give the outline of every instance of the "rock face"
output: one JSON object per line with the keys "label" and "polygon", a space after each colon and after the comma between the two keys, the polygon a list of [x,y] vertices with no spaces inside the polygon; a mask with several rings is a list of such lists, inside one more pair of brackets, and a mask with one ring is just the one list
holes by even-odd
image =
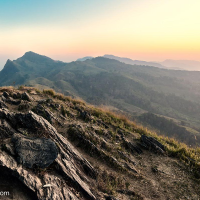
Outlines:
{"label": "rock face", "polygon": [[51,139],[41,138],[34,138],[26,137],[21,134],[14,134],[12,138],[12,140],[14,144],[16,153],[18,157],[19,163],[26,167],[31,168],[34,166],[36,166],[40,168],[45,168],[52,164],[55,159],[56,159],[58,155],[58,151],[56,145]]}
{"label": "rock face", "polygon": [[[10,134],[5,135],[4,139],[12,137],[11,144],[14,144],[15,152],[19,158],[17,163],[16,157],[7,151],[0,151],[0,167],[3,167],[12,172],[12,174],[25,184],[26,186],[36,194],[38,199],[47,200],[55,199],[64,200],[78,199],[75,194],[71,191],[70,187],[80,192],[88,199],[92,200],[96,199],[95,195],[91,192],[90,188],[85,181],[83,181],[81,177],[86,177],[88,176],[93,178],[96,176],[96,172],[87,160],[82,157],[79,153],[67,140],[67,139],[60,135],[54,127],[46,120],[42,117],[30,111],[26,114],[22,113],[13,113],[6,109],[0,109],[0,118],[8,124],[9,122],[11,128],[8,132],[9,126],[5,126],[7,129],[3,130]],[[41,177],[36,173],[30,172],[27,168],[31,168],[35,166],[42,168],[49,166],[53,162],[55,166],[53,175],[48,173]],[[17,131],[24,129],[31,134],[38,138],[35,139],[31,137],[25,137]],[[66,185],[66,180],[70,181],[70,186]],[[50,187],[43,187],[43,185],[47,185],[49,184],[53,185]],[[2,130],[5,128],[1,126]],[[18,134],[14,134],[15,131]]]}
{"label": "rock face", "polygon": [[22,100],[31,101],[33,101],[33,98],[29,96],[29,94],[25,92],[21,95]]}
{"label": "rock face", "polygon": [[165,150],[165,147],[159,142],[154,138],[152,137],[150,137],[143,135],[141,137],[141,144],[144,148],[148,149],[152,149],[154,151],[158,153],[164,154]]}
{"label": "rock face", "polygon": [[4,104],[4,102],[0,100],[0,108],[7,108],[6,104]]}

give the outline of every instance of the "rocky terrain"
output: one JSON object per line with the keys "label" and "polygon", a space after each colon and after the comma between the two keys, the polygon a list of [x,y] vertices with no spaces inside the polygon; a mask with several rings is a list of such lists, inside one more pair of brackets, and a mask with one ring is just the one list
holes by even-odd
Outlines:
{"label": "rocky terrain", "polygon": [[136,126],[136,125],[125,118],[86,104],[82,101],[73,99],[55,93],[51,90],[45,90],[41,92],[33,88],[27,88],[21,87],[17,90],[9,87],[0,88],[0,185],[7,187],[12,189],[14,199],[27,200],[31,199],[52,200],[98,200],[163,199],[200,199],[200,172],[199,164],[200,150],[189,149],[185,146],[180,146],[174,141],[166,138],[159,138]]}

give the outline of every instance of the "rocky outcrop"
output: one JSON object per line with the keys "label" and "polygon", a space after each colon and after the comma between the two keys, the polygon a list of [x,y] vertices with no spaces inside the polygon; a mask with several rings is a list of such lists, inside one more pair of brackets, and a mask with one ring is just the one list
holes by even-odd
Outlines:
{"label": "rocky outcrop", "polygon": [[9,138],[16,132],[11,126],[5,119],[0,119],[0,139],[4,139]]}
{"label": "rocky outcrop", "polygon": [[[0,118],[6,123],[11,125],[9,126],[1,126],[2,130],[6,133],[4,138],[8,138],[12,137],[12,140],[3,140],[2,143],[3,149],[0,154],[0,167],[4,167],[27,186],[31,190],[36,194],[38,199],[46,200],[55,199],[63,200],[80,199],[76,197],[76,193],[81,193],[82,196],[92,200],[96,199],[95,195],[91,192],[90,188],[85,180],[89,178],[95,178],[96,172],[87,160],[83,158],[75,148],[61,135],[57,131],[47,120],[31,111],[25,114],[23,113],[15,113],[11,112],[6,109],[0,109]],[[53,162],[52,173],[47,173],[40,177],[33,169],[48,167]],[[10,143],[10,147],[14,149],[15,157],[7,150],[5,144]],[[31,137],[24,136],[18,132],[24,128]],[[83,177],[85,177],[83,181]]]}
{"label": "rocky outcrop", "polygon": [[165,149],[164,145],[163,145],[154,138],[153,137],[149,137],[144,135],[141,136],[141,141],[140,145],[145,148],[148,149],[150,149],[158,153],[164,154],[165,153]]}
{"label": "rocky outcrop", "polygon": [[139,154],[143,153],[143,152],[140,147],[137,146],[133,144],[124,138],[123,139],[123,144],[126,149],[133,153],[136,152]]}
{"label": "rocky outcrop", "polygon": [[58,151],[56,145],[51,139],[41,138],[32,138],[24,136],[21,134],[14,134],[12,137],[12,142],[14,143],[15,149],[16,155],[17,153],[19,163],[26,167],[31,168],[33,168],[33,166],[36,166],[40,168],[45,168],[52,164],[55,159],[56,159],[58,155]]}
{"label": "rocky outcrop", "polygon": [[8,108],[4,102],[0,100],[0,108]]}
{"label": "rocky outcrop", "polygon": [[24,100],[29,101],[29,102],[33,101],[33,98],[26,92],[25,92],[21,95],[21,99]]}

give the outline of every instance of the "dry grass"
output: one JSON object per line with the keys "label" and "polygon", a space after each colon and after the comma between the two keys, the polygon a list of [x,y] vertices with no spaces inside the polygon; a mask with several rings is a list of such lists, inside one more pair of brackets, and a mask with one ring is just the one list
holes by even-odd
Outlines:
{"label": "dry grass", "polygon": [[145,135],[153,137],[163,144],[165,146],[169,156],[177,157],[178,158],[187,164],[191,167],[198,170],[200,175],[200,148],[191,148],[186,145],[186,144],[179,142],[173,138],[169,138],[165,136],[158,136],[155,132],[151,131],[144,127],[140,125],[134,124],[136,123],[130,120],[126,116],[119,114],[114,113],[106,108],[97,108],[93,106],[91,107],[92,111],[92,114],[95,116],[104,120],[104,122],[108,122],[112,124],[119,125],[124,128],[128,128],[129,130],[134,131],[140,134],[141,135]]}
{"label": "dry grass", "polygon": [[56,93],[55,92],[53,89],[44,89],[43,92],[43,94],[49,95],[53,97],[54,97]]}
{"label": "dry grass", "polygon": [[83,99],[79,98],[75,98],[77,99],[71,99],[71,100],[73,104],[84,105],[85,107],[86,103]]}
{"label": "dry grass", "polygon": [[5,92],[3,91],[8,92],[13,92],[14,89],[16,89],[12,86],[3,86],[5,87],[1,87],[0,90],[1,92]]}
{"label": "dry grass", "polygon": [[82,99],[80,98],[72,99],[72,97],[68,96],[63,95],[65,94],[55,92],[55,90],[51,89],[44,89],[42,92],[42,93],[53,97],[54,98],[56,98],[62,101],[67,101],[71,102],[75,105],[79,104],[80,105],[86,105],[86,102]]}
{"label": "dry grass", "polygon": [[98,174],[97,182],[98,184],[98,189],[108,194],[113,194],[117,191],[115,190],[121,189],[119,190],[125,189],[127,188],[127,184],[121,175],[120,177],[119,174],[114,173],[110,173],[105,170]]}
{"label": "dry grass", "polygon": [[131,128],[136,126],[135,122],[131,121],[128,117],[122,114],[118,114],[109,110],[107,107],[100,107],[90,106],[92,114],[97,117],[104,119],[104,121],[110,123],[114,123],[116,125],[120,125],[120,127]]}
{"label": "dry grass", "polygon": [[176,157],[178,158],[187,164],[191,167],[193,167],[199,171],[199,178],[200,176],[200,148],[191,148],[186,145],[186,144],[179,142],[173,138],[171,138],[164,136],[158,136],[156,133],[149,130],[148,129],[141,126],[139,127],[135,126],[135,131],[141,134],[145,134],[145,135],[153,137],[163,144],[165,146],[169,156]]}
{"label": "dry grass", "polygon": [[[196,168],[196,169],[200,170],[200,148],[191,148],[186,145],[187,144],[181,143],[179,142],[174,139],[163,136],[158,136],[155,132],[151,131],[146,128],[142,126],[137,125],[136,123],[132,121],[126,116],[122,114],[118,114],[111,111],[106,107],[97,107],[89,105],[90,111],[92,115],[103,120],[104,122],[112,124],[118,127],[127,129],[131,131],[134,131],[140,134],[140,135],[144,134],[145,135],[154,137],[164,145],[165,145],[167,151],[170,156],[176,157],[180,159],[189,165]],[[73,99],[70,97],[64,96],[63,94],[57,93],[52,89],[48,90],[43,90],[43,94],[46,94],[63,101],[69,101],[73,103],[75,105],[86,105],[85,101],[81,99]],[[5,91],[14,89],[13,88],[13,87],[5,87],[0,89]]]}

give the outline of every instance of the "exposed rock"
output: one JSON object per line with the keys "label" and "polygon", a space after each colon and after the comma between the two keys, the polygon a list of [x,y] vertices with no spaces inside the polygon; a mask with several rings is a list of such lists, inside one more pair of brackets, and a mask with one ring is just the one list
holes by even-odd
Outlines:
{"label": "exposed rock", "polygon": [[105,200],[120,200],[118,199],[113,196],[107,196],[106,195]]}
{"label": "exposed rock", "polygon": [[143,153],[144,152],[140,149],[142,148],[140,148],[137,146],[136,146],[124,138],[123,139],[123,143],[125,148],[133,153],[136,152],[139,154]]}
{"label": "exposed rock", "polygon": [[[90,187],[80,178],[89,176],[94,178],[96,176],[96,172],[87,160],[82,157],[78,152],[64,137],[60,135],[52,125],[42,117],[37,115],[31,111],[27,114],[21,113],[14,113],[10,112],[6,109],[0,109],[0,118],[5,120],[11,124],[13,129],[18,129],[22,128],[27,129],[30,133],[34,134],[37,139],[32,139],[19,134],[13,135],[13,142],[15,146],[16,153],[20,156],[20,160],[22,164],[18,164],[14,157],[4,151],[0,153],[0,165],[9,170],[11,170],[12,174],[25,184],[28,188],[32,190],[37,195],[38,199],[43,199],[47,200],[56,199],[63,200],[78,199],[74,193],[70,191],[70,187],[74,188],[80,192],[88,199],[94,200],[96,198],[92,192],[90,191]],[[42,145],[41,137],[45,137],[52,140],[57,146],[59,152],[57,157],[55,161],[55,175],[48,174],[42,178],[33,172],[27,171],[26,166],[31,167],[35,163],[41,167],[47,166],[50,162],[41,163],[39,160],[44,158],[44,156],[36,158],[32,157],[28,158],[24,156],[29,154],[28,149],[31,150],[31,154],[38,155],[38,150],[42,148],[46,149],[49,146]],[[55,184],[54,186],[47,188],[41,187],[46,184]],[[69,180],[67,181],[70,182],[70,186],[65,184],[65,180]],[[56,175],[56,173],[62,174],[62,177]],[[26,151],[25,146],[29,147]],[[54,148],[55,144],[51,146]],[[22,146],[19,144],[22,143]],[[45,153],[49,151],[45,151]],[[51,162],[52,160],[50,156]]]}
{"label": "exposed rock", "polygon": [[119,193],[125,194],[131,196],[136,196],[135,192],[130,190],[118,190]]}
{"label": "exposed rock", "polygon": [[13,144],[9,142],[7,143],[8,142],[4,140],[4,144],[1,145],[3,151],[4,150],[5,151],[12,156],[16,156],[15,151],[14,145]]}
{"label": "exposed rock", "polygon": [[58,152],[56,145],[51,139],[41,138],[34,138],[26,137],[21,134],[14,134],[12,138],[12,140],[15,146],[15,150],[17,154],[19,163],[26,167],[31,168],[34,166],[36,166],[40,168],[45,168],[52,164],[55,159],[57,158]]}
{"label": "exposed rock", "polygon": [[4,91],[3,94],[4,97],[6,98],[10,97],[9,96],[8,92]]}
{"label": "exposed rock", "polygon": [[0,99],[0,108],[8,108],[6,104],[2,101]]}
{"label": "exposed rock", "polygon": [[13,99],[21,99],[22,96],[21,93],[17,92],[18,93],[15,92],[13,93],[12,94]]}
{"label": "exposed rock", "polygon": [[43,105],[39,104],[33,109],[35,113],[43,117],[49,122],[52,124],[52,123],[56,121],[57,123],[58,121],[59,125],[63,125],[61,123],[54,115],[50,110],[45,108]]}
{"label": "exposed rock", "polygon": [[96,156],[102,160],[106,161],[108,163],[113,166],[117,169],[124,170],[124,167],[118,162],[116,158],[111,155],[107,155],[103,150],[98,147],[93,143],[89,140],[87,138],[84,132],[83,126],[74,124],[72,125],[71,125],[68,131],[69,135],[72,140],[74,140],[78,141],[78,146],[79,146],[83,147],[86,152],[87,152],[92,156]]}
{"label": "exposed rock", "polygon": [[9,138],[16,132],[6,120],[2,119],[0,119],[0,139],[4,139]]}
{"label": "exposed rock", "polygon": [[30,102],[33,101],[33,98],[30,96],[29,95],[27,92],[24,92],[21,96],[22,100],[25,100]]}
{"label": "exposed rock", "polygon": [[125,167],[129,170],[130,170],[135,173],[139,173],[138,172],[134,166],[130,166],[128,163],[124,163]]}
{"label": "exposed rock", "polygon": [[[60,100],[53,98],[41,100],[45,95],[41,93],[34,94],[33,101],[21,100],[21,93],[28,90],[15,90],[0,97],[0,186],[2,183],[2,179],[6,178],[5,174],[9,176],[10,185],[15,191],[16,199],[29,200],[85,200],[106,199],[110,200],[129,199],[176,199],[178,195],[183,194],[183,198],[187,197],[193,199],[198,198],[199,188],[191,178],[191,173],[185,165],[180,163],[177,159],[153,153],[151,151],[165,153],[164,146],[154,138],[142,136],[140,141],[138,140],[139,134],[132,132],[137,129],[122,124],[115,119],[107,118],[90,114],[93,113],[93,108],[80,104],[76,104],[70,99]],[[16,182],[24,186],[20,189],[11,183],[15,178]],[[185,160],[194,164],[198,162],[185,156]],[[27,199],[25,194],[21,196],[21,190],[28,194]],[[65,118],[62,114],[62,110],[67,114]],[[166,190],[166,188],[170,188],[173,193]],[[32,93],[26,93],[32,98]],[[14,102],[21,102],[19,105]],[[184,184],[186,180],[188,185]],[[92,165],[87,161],[91,161]]]}
{"label": "exposed rock", "polygon": [[91,120],[91,114],[89,112],[80,110],[80,114],[81,118],[87,121]]}
{"label": "exposed rock", "polygon": [[118,150],[118,152],[121,158],[122,157],[124,160],[129,161],[127,162],[134,164],[132,165],[136,165],[136,163],[129,158],[130,157],[125,154],[125,153]]}
{"label": "exposed rock", "polygon": [[46,99],[46,103],[50,103],[48,104],[53,103],[53,100],[49,98],[50,99]]}
{"label": "exposed rock", "polygon": [[152,137],[150,137],[143,135],[141,137],[141,144],[144,148],[153,150],[154,151],[158,153],[164,154],[165,153],[165,149],[164,145],[163,145],[154,138]]}
{"label": "exposed rock", "polygon": [[13,99],[17,99],[17,93],[14,92],[12,95]]}
{"label": "exposed rock", "polygon": [[6,102],[6,99],[2,94],[1,98],[3,102]]}
{"label": "exposed rock", "polygon": [[38,104],[42,104],[46,103],[46,100],[44,99],[40,99],[36,102],[38,102]]}
{"label": "exposed rock", "polygon": [[12,98],[13,97],[8,97],[6,100],[7,103],[14,105],[19,105],[21,102],[21,100],[17,100]]}
{"label": "exposed rock", "polygon": [[22,101],[18,108],[19,111],[26,110],[30,108],[30,103],[26,101],[23,101],[22,99]]}

